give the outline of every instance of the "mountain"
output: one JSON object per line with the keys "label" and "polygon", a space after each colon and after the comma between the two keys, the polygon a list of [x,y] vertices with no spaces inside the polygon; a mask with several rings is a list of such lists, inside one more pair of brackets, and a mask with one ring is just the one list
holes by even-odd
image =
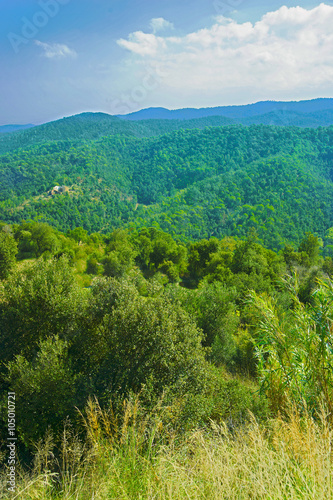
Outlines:
{"label": "mountain", "polygon": [[170,110],[163,108],[150,108],[126,115],[113,116],[105,113],[83,113],[37,126],[29,125],[8,125],[0,126],[0,154],[19,148],[25,148],[50,141],[63,140],[91,140],[110,135],[122,135],[142,138],[155,136],[181,129],[189,129],[241,124],[245,125],[258,124],[281,126],[316,127],[333,125],[333,99],[323,98],[308,101],[290,102],[282,102],[268,101],[240,106],[228,106],[211,108]]}
{"label": "mountain", "polygon": [[34,125],[32,124],[19,125],[15,125],[11,124],[12,125],[4,125],[0,126],[0,134],[3,133],[9,133],[16,132],[16,131],[28,129],[34,127]]}
{"label": "mountain", "polygon": [[[333,127],[323,128],[324,123],[333,123],[332,98],[288,104],[288,109],[282,108],[286,103],[263,102],[252,105],[205,110],[186,110],[186,120],[182,111],[156,110],[143,120],[126,119],[102,113],[84,113],[28,129],[0,135],[0,220],[10,223],[39,218],[64,231],[80,226],[90,231],[109,231],[116,227],[128,226],[134,228],[145,226],[158,227],[185,241],[227,235],[243,238],[252,227],[256,229],[263,243],[270,248],[281,248],[285,242],[298,242],[308,230],[324,237],[328,229],[333,226]],[[216,109],[222,109],[230,115],[199,116],[201,112],[216,113]],[[155,112],[163,114],[164,119],[152,118]],[[54,186],[63,186],[61,193],[54,190]],[[140,117],[147,116],[148,110],[142,110]],[[165,118],[171,114],[178,119]]]}
{"label": "mountain", "polygon": [[333,125],[333,109],[329,109],[325,110],[309,113],[302,113],[294,111],[282,110],[271,112],[261,115],[251,116],[238,121],[244,125],[261,124],[279,126],[294,126],[306,128],[316,128],[320,126],[328,126]]}
{"label": "mountain", "polygon": [[207,108],[187,108],[174,110],[170,110],[163,108],[151,108],[145,109],[125,115],[117,115],[123,119],[135,121],[153,119],[186,120],[214,116],[223,116],[234,120],[238,123],[255,116],[266,115],[269,113],[290,113],[292,112],[302,114],[316,113],[329,110],[333,110],[333,98],[320,98],[318,99],[303,101],[280,101],[265,101],[252,104],[236,106],[226,106]]}
{"label": "mountain", "polygon": [[84,141],[95,140],[102,137],[113,135],[118,135],[142,138],[156,136],[181,129],[192,129],[197,128],[202,129],[208,126],[216,126],[229,125],[235,123],[231,119],[217,116],[183,121],[184,120],[145,120],[138,122],[126,121],[114,116],[102,113],[83,113],[38,126],[31,129],[16,132],[0,136],[0,154],[12,151],[21,148],[28,148],[37,144],[42,144],[51,141]]}
{"label": "mountain", "polygon": [[233,106],[214,108],[176,110],[172,111],[161,108],[152,108],[121,117],[114,116],[103,113],[84,113],[41,125],[25,130],[15,131],[9,134],[0,134],[0,154],[21,148],[27,148],[52,141],[89,141],[112,135],[120,135],[129,137],[145,138],[157,136],[183,129],[203,129],[207,127],[215,127],[242,124],[243,125],[261,124],[279,126],[293,126],[314,128],[333,125],[333,99],[317,99],[312,101],[281,103],[270,101],[243,106]]}
{"label": "mountain", "polygon": [[64,118],[56,121],[47,123],[27,130],[23,130],[0,136],[0,153],[2,153],[20,148],[26,148],[34,145],[51,141],[80,140],[78,141],[96,139],[102,136],[116,134],[139,136],[144,135],[141,131],[142,127],[137,124],[127,123],[120,119],[104,113],[84,113]]}
{"label": "mountain", "polygon": [[[14,149],[0,155],[0,219],[10,224],[32,219],[45,221],[63,231],[81,226],[91,232],[98,231],[108,232],[117,227],[158,227],[185,241],[205,238],[229,236],[244,238],[251,228],[255,228],[262,242],[270,248],[278,249],[286,242],[298,243],[307,231],[315,232],[322,238],[333,224],[333,128],[304,129],[295,127],[285,127],[228,125],[204,128],[180,129],[153,136],[152,131],[167,129],[168,122],[178,127],[180,121],[150,121],[152,128],[148,129],[145,122],[135,123],[108,116],[95,116],[90,114],[68,119],[14,134],[8,137],[34,133],[40,142],[18,149]],[[118,130],[117,134],[102,135],[109,130]],[[64,186],[61,193],[55,191],[53,186]],[[42,136],[38,137],[38,129],[42,129]],[[45,140],[53,136],[58,140]],[[150,136],[140,136],[148,131]]]}

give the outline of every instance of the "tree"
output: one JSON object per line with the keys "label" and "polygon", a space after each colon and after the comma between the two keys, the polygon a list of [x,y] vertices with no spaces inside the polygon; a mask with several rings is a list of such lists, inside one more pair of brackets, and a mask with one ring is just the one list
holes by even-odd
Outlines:
{"label": "tree", "polygon": [[189,248],[189,252],[188,263],[189,261],[188,270],[191,277],[197,281],[198,281],[205,275],[206,269],[213,254],[217,253],[219,249],[219,241],[215,238],[208,240],[202,240],[198,242],[190,244]]}
{"label": "tree", "polygon": [[178,281],[180,276],[185,272],[187,265],[187,253],[185,247],[176,243],[172,237],[168,234],[155,228],[147,228],[140,231],[139,235],[134,240],[134,244],[137,249],[137,256],[136,260],[143,271],[147,271],[154,272],[161,271],[165,273],[171,281]]}
{"label": "tree", "polygon": [[86,242],[88,239],[88,231],[83,229],[82,227],[78,227],[73,230],[71,230],[67,232],[67,236],[73,239],[77,242]]}
{"label": "tree", "polygon": [[[88,341],[93,351],[89,355],[95,359],[100,368],[96,383],[100,390],[104,386],[104,394],[127,394],[130,390],[138,392],[145,383],[151,385],[153,397],[160,395],[166,387],[178,387],[179,391],[199,391],[206,383],[206,370],[205,351],[201,345],[202,335],[186,312],[180,306],[172,303],[166,297],[141,297],[134,284],[129,280],[106,279],[108,280],[97,280],[93,285],[90,318],[95,324],[96,331],[95,342]],[[84,342],[78,346],[83,352],[87,352]]]}
{"label": "tree", "polygon": [[127,230],[117,230],[106,237],[107,246],[106,250],[107,254],[102,262],[104,269],[104,275],[110,277],[120,277],[122,276],[133,267],[135,252],[129,240],[129,236]]}
{"label": "tree", "polygon": [[15,228],[15,238],[18,242],[19,246],[19,257],[21,258],[40,257],[43,253],[47,253],[52,256],[60,247],[60,243],[55,230],[47,224],[39,222],[28,223],[24,222],[19,226]]}
{"label": "tree", "polygon": [[307,232],[305,236],[301,242],[299,246],[298,251],[305,254],[304,258],[302,259],[302,263],[308,267],[309,267],[318,263],[320,247],[322,246],[322,241],[316,236],[309,232]]}
{"label": "tree", "polygon": [[95,254],[92,254],[88,257],[87,262],[86,273],[88,274],[97,275],[102,274],[103,270],[103,267],[98,261]]}
{"label": "tree", "polygon": [[43,223],[32,224],[31,230],[32,240],[35,245],[35,253],[37,257],[41,256],[45,252],[49,252],[49,254],[53,255],[59,247],[59,243],[56,235],[54,229],[47,224]]}
{"label": "tree", "polygon": [[[40,342],[37,353],[33,359],[29,361],[24,356],[19,355],[7,365],[8,371],[6,379],[12,391],[14,391],[22,409],[22,414],[18,421],[18,430],[21,440],[27,445],[43,437],[50,426],[56,431],[61,429],[64,419],[68,416],[74,416],[76,412],[75,407],[75,396],[76,382],[78,378],[71,370],[68,355],[68,344],[57,337],[51,337]],[[7,403],[2,402],[2,406]]]}
{"label": "tree", "polygon": [[10,233],[0,230],[0,279],[4,279],[7,278],[15,264],[16,260],[16,255],[18,250],[17,248],[17,244],[14,238]]}
{"label": "tree", "polygon": [[22,354],[28,359],[33,356],[40,341],[52,335],[58,335],[62,338],[72,338],[76,329],[79,318],[81,318],[86,306],[86,292],[79,287],[75,280],[74,274],[66,258],[64,257],[45,262],[40,260],[22,272],[12,274],[0,290],[0,357],[4,362],[12,360],[14,355]]}

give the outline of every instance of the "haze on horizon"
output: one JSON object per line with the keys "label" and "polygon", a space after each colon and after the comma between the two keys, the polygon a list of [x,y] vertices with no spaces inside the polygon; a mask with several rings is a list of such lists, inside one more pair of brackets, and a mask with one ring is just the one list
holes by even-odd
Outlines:
{"label": "haze on horizon", "polygon": [[170,109],[190,107],[194,108],[246,104],[265,100],[294,101],[333,96],[333,2],[271,0],[269,8],[264,0],[177,0],[143,1],[125,0],[13,0],[10,4],[2,1],[0,23],[0,52],[3,70],[0,75],[0,125],[15,123],[41,123],[87,111],[98,111],[110,114],[125,114],[149,107],[162,107]]}

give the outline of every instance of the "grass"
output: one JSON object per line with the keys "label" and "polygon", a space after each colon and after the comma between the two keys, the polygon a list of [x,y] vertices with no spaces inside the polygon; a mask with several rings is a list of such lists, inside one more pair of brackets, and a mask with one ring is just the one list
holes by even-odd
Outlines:
{"label": "grass", "polygon": [[[145,415],[141,410],[137,399],[125,403],[122,418],[117,420],[111,409],[103,412],[97,402],[90,402],[84,416],[86,431],[86,440],[82,443],[68,424],[64,431],[61,448],[55,458],[52,436],[48,436],[38,444],[33,471],[19,472],[17,492],[8,498],[28,500],[99,500],[109,499],[130,500],[226,499],[230,500],[249,499],[306,499],[327,500],[333,498],[332,446],[333,433],[324,413],[316,420],[308,416],[301,417],[297,412],[290,412],[288,419],[277,418],[260,427],[253,417],[245,427],[232,432],[224,425],[211,424],[210,428],[198,430],[182,435],[177,434],[163,424],[163,406],[155,414]],[[4,488],[0,492],[1,498],[7,498]]]}

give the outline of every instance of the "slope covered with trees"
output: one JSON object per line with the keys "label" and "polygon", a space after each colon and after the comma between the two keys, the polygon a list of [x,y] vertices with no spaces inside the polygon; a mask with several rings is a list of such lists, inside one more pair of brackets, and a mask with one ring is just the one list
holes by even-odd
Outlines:
{"label": "slope covered with trees", "polygon": [[[91,140],[89,131],[86,140],[57,140],[13,150],[0,156],[0,219],[10,223],[37,218],[65,231],[81,226],[91,232],[108,231],[126,224],[132,227],[153,226],[182,237],[183,241],[211,237],[236,236],[245,237],[251,227],[255,228],[264,244],[277,249],[286,241],[298,243],[307,231],[317,232],[322,238],[332,225],[332,194],[333,128],[306,129],[260,126],[230,126],[176,131],[158,136],[142,138],[117,134]],[[51,191],[55,186],[66,186],[61,194]],[[73,125],[73,131],[82,132]]]}

